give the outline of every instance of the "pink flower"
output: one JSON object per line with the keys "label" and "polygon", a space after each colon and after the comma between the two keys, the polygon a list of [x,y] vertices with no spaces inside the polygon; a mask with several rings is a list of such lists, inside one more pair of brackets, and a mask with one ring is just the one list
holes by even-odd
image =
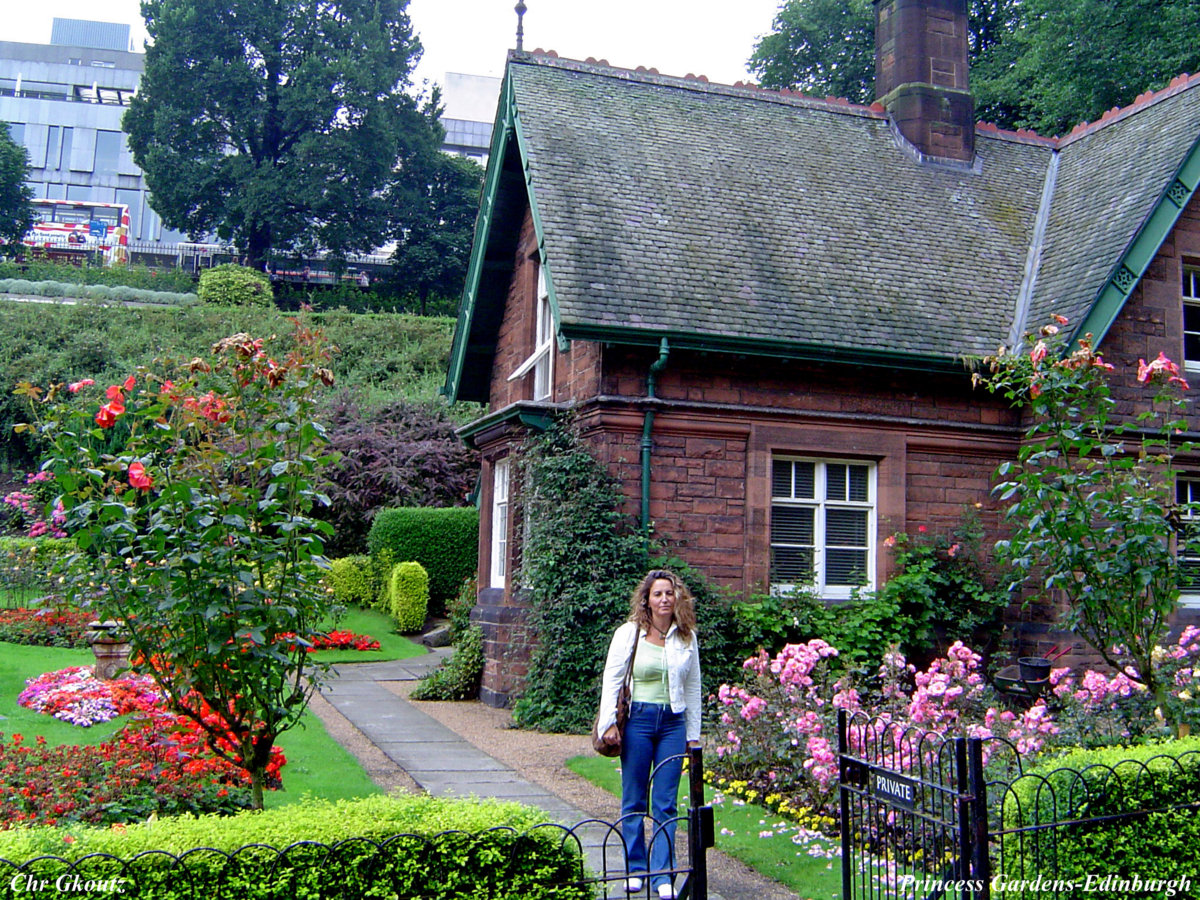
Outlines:
{"label": "pink flower", "polygon": [[1044,341],[1039,340],[1030,353],[1030,358],[1035,366],[1041,363],[1047,355],[1048,349]]}
{"label": "pink flower", "polygon": [[76,393],[85,387],[96,384],[93,379],[82,379],[67,386],[70,393]]}
{"label": "pink flower", "polygon": [[142,462],[134,462],[129,466],[128,473],[128,479],[131,486],[139,490],[147,491],[151,489],[153,485],[152,478],[146,474]]}

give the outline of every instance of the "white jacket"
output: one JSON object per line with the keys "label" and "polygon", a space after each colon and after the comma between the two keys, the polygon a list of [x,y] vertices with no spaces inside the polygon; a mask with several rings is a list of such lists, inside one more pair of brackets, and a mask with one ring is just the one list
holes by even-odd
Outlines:
{"label": "white jacket", "polygon": [[[694,633],[687,644],[677,634],[677,626],[673,623],[664,640],[664,658],[667,669],[669,699],[672,711],[676,713],[686,712],[686,740],[699,741],[701,731],[701,680],[698,642]],[[603,675],[597,731],[601,735],[616,722],[616,705],[638,629],[634,622],[627,622],[616,630],[611,640]]]}

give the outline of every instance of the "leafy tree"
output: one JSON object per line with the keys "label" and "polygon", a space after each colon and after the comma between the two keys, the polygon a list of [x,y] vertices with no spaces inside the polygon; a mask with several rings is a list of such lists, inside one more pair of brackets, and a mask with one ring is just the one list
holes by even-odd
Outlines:
{"label": "leafy tree", "polygon": [[437,151],[436,100],[423,105],[406,91],[421,48],[406,14],[407,0],[380,5],[372,0],[144,0],[142,9],[151,39],[139,90],[123,120],[135,160],[145,173],[155,208],[169,225],[196,235],[212,231],[236,242],[256,268],[262,268],[272,248],[303,251],[319,247],[337,253],[368,250],[384,242],[389,229],[393,182],[422,167],[415,162]]}
{"label": "leafy tree", "polygon": [[33,224],[33,215],[30,201],[33,197],[33,190],[26,184],[29,168],[29,158],[24,148],[13,141],[6,127],[0,127],[0,255],[13,255],[20,244],[21,239]]}
{"label": "leafy tree", "polygon": [[[764,87],[775,89],[797,89],[813,94],[845,97],[855,102],[870,103],[876,96],[874,82],[875,20],[873,0],[786,0],[773,22],[774,30],[759,41],[748,63],[749,69],[758,75]],[[968,44],[972,60],[1000,43],[1019,26],[1021,3],[1016,0],[970,0]]]}
{"label": "leafy tree", "polygon": [[328,462],[323,429],[313,417],[318,395],[332,380],[320,335],[298,325],[290,346],[275,347],[240,333],[217,343],[211,358],[143,367],[99,396],[91,378],[42,390],[25,382],[17,390],[30,401],[36,424],[20,426],[37,433],[48,449],[43,469],[52,473],[65,510],[66,526],[81,550],[65,588],[70,600],[123,623],[145,672],[153,676],[173,709],[198,725],[214,753],[242,768],[250,775],[253,807],[260,808],[272,749],[279,735],[298,724],[321,670],[305,653],[334,603],[321,584],[322,538],[331,528],[311,518],[319,470]]}
{"label": "leafy tree", "polygon": [[400,227],[396,237],[397,245],[392,258],[395,275],[405,287],[418,295],[420,315],[426,315],[427,300],[432,296],[456,298],[461,293],[468,265],[483,171],[475,162],[466,158],[439,153],[431,158],[426,177],[412,178],[397,194],[396,216]]}
{"label": "leafy tree", "polygon": [[1129,104],[1143,91],[1165,85],[1175,75],[1200,69],[1200,47],[1194,36],[1200,28],[1200,5],[1188,0],[1026,0],[1023,26],[988,49],[973,76],[973,89],[979,105],[1004,127],[1028,127],[1048,135],[1064,133],[1080,121],[1094,121],[1110,108]]}

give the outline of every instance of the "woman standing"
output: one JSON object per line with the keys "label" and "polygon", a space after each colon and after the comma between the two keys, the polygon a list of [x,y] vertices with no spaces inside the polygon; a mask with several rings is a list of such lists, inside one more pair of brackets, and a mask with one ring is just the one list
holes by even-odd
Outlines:
{"label": "woman standing", "polygon": [[[598,732],[616,736],[616,706],[631,656],[633,660],[631,708],[622,741],[622,788],[621,829],[626,851],[628,877],[625,889],[632,894],[641,890],[647,875],[672,869],[677,794],[685,748],[699,746],[701,715],[700,664],[692,594],[677,576],[663,569],[647,573],[632,594],[629,620],[617,629],[610,643],[603,679]],[[674,898],[673,878],[669,874],[652,874],[650,880],[659,898]],[[648,857],[643,822],[649,789],[653,830]],[[670,757],[678,757],[658,768],[650,785],[651,772]]]}

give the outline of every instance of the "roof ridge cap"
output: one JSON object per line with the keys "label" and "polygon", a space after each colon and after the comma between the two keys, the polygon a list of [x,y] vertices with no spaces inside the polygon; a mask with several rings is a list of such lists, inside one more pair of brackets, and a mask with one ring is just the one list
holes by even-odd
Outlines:
{"label": "roof ridge cap", "polygon": [[738,96],[783,103],[794,106],[867,116],[873,118],[887,118],[886,111],[877,101],[869,105],[857,103],[845,98],[828,96],[821,98],[788,89],[769,89],[748,81],[738,81],[731,85],[708,80],[707,76],[690,73],[684,76],[662,74],[657,68],[640,66],[635,69],[611,65],[606,59],[589,58],[580,60],[560,56],[554,51],[539,48],[533,51],[509,51],[509,60],[547,66],[649,84],[675,87],[728,96]]}
{"label": "roof ridge cap", "polygon": [[986,136],[1027,144],[1033,144],[1051,146],[1057,146],[1059,138],[1043,136],[1031,129],[1019,129],[1013,130],[1000,128],[996,123],[980,121],[975,124],[977,133],[983,132]]}
{"label": "roof ridge cap", "polygon": [[1104,127],[1126,119],[1173,96],[1200,85],[1200,73],[1195,74],[1181,73],[1173,78],[1165,87],[1155,91],[1146,91],[1136,97],[1134,101],[1123,107],[1114,107],[1104,112],[1099,120],[1078,123],[1067,135],[1059,136],[1060,146],[1065,146],[1095,132]]}

